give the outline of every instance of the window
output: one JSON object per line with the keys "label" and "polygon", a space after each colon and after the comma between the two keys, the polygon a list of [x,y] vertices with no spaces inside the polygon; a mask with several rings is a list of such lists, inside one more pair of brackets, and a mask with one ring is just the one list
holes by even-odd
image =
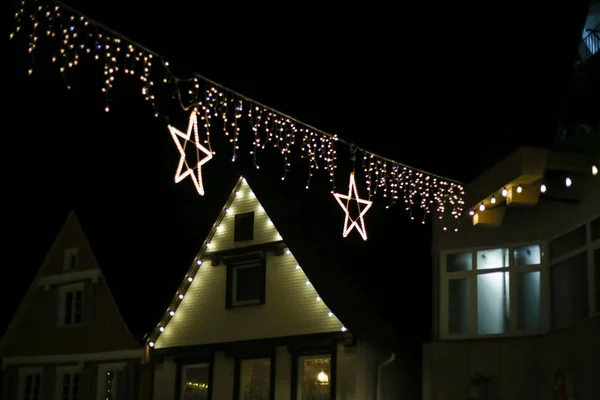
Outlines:
{"label": "window", "polygon": [[230,307],[264,304],[265,300],[265,292],[266,266],[264,258],[258,255],[234,259],[230,261],[226,261],[228,269],[227,274],[228,275],[227,306]]}
{"label": "window", "polygon": [[57,394],[55,398],[58,400],[79,400],[82,398],[80,393],[81,383],[81,374],[78,368],[74,367],[59,367],[57,370],[57,384],[56,386]]}
{"label": "window", "polygon": [[124,362],[119,363],[103,364],[98,365],[97,390],[96,400],[116,400],[128,398],[133,395],[133,374],[131,366]]}
{"label": "window", "polygon": [[317,356],[303,356],[298,358],[298,387],[297,400],[331,400],[331,388],[330,384],[331,378],[331,359],[330,355],[321,355]]}
{"label": "window", "polygon": [[196,364],[192,365],[184,365],[182,369],[181,396],[181,400],[208,400],[209,378],[209,364]]}
{"label": "window", "polygon": [[78,266],[78,249],[76,248],[73,248],[65,250],[64,255],[63,271],[67,272],[75,270]]}
{"label": "window", "polygon": [[595,288],[595,309],[596,313],[600,313],[600,246],[594,250],[593,256],[594,260],[594,266]]}
{"label": "window", "polygon": [[19,393],[19,400],[41,400],[42,369],[43,368],[27,368],[19,370],[19,383],[18,387]]}
{"label": "window", "polygon": [[541,274],[542,252],[539,244],[520,247],[490,249],[468,252],[447,254],[442,260],[442,289],[444,293],[441,297],[441,318],[443,334],[464,336],[475,335],[495,335],[513,332],[538,331],[540,327],[541,301]]}
{"label": "window", "polygon": [[599,300],[597,291],[598,284],[592,282],[598,279],[596,271],[597,271],[596,251],[592,245],[595,241],[594,236],[598,234],[598,217],[585,224],[580,226],[550,241],[549,245],[551,250],[556,249],[551,253],[550,276],[551,306],[551,322],[552,328],[561,328],[577,323],[586,319],[597,309]]}
{"label": "window", "polygon": [[270,396],[271,374],[271,360],[269,357],[264,359],[246,359],[240,361],[240,400],[269,400]]}
{"label": "window", "polygon": [[254,212],[249,212],[235,215],[234,238],[234,242],[238,242],[247,241],[253,240],[254,234]]}
{"label": "window", "polygon": [[592,242],[600,240],[600,216],[596,218],[591,222],[591,240]]}
{"label": "window", "polygon": [[59,325],[66,326],[72,326],[81,325],[83,321],[84,283],[61,287],[59,290],[60,301],[59,306]]}

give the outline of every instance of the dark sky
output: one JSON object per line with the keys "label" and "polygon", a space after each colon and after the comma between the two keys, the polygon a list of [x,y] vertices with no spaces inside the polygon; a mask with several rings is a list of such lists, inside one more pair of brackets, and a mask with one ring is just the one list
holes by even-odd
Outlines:
{"label": "dark sky", "polygon": [[[459,180],[469,180],[500,157],[520,144],[551,144],[587,7],[582,1],[563,2],[569,6],[545,5],[543,10],[495,3],[486,9],[464,6],[427,4],[396,9],[372,3],[356,8],[328,10],[324,6],[286,5],[290,10],[259,6],[190,8],[190,2],[172,1],[151,9],[133,2],[125,8],[112,1],[68,2],[86,14],[176,62],[259,101],[384,156]],[[70,209],[75,209],[125,314],[137,334],[145,333],[162,313],[222,205],[239,167],[229,162],[230,148],[222,140],[216,150],[219,156],[205,170],[206,197],[199,198],[189,182],[172,182],[178,155],[163,120],[155,119],[144,103],[136,80],[117,81],[108,114],[100,88],[102,70],[87,63],[68,75],[69,91],[44,49],[48,42],[40,42],[35,73],[28,77],[29,60],[23,36],[10,42],[6,39],[4,83],[3,188],[5,200],[1,224],[5,241],[1,295],[7,316],[13,312]],[[389,271],[408,270],[409,275],[393,284],[400,290],[415,290],[411,279],[418,279],[422,301],[428,300],[430,262],[428,228],[410,221],[407,214],[396,208],[385,221],[368,221],[372,233],[369,244],[387,264],[362,267],[385,270],[388,276],[369,280],[373,292],[390,292]],[[264,153],[264,184],[292,193],[305,185],[306,165],[293,161],[291,176],[284,184],[279,179],[283,164],[275,152]],[[328,176],[321,174],[309,195],[338,212],[325,184]],[[5,6],[3,36],[8,37],[13,9]],[[185,128],[186,114],[173,107],[172,122]],[[243,138],[240,165],[248,165],[250,158]],[[349,160],[341,157],[339,169],[348,171]],[[336,183],[343,188],[347,183],[347,175],[341,174]],[[381,252],[393,247],[394,256]],[[9,320],[0,322],[0,331]]]}

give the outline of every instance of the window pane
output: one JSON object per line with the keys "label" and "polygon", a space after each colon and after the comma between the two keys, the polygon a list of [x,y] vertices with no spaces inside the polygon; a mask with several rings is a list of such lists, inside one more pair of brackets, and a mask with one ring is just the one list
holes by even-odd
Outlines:
{"label": "window pane", "polygon": [[79,394],[80,380],[80,376],[78,373],[74,373],[73,375],[72,373],[72,400],[79,400]]}
{"label": "window pane", "polygon": [[241,365],[240,378],[241,394],[241,400],[268,400],[270,391],[270,376],[271,372],[270,363],[270,359],[257,359],[253,360],[242,360]]}
{"label": "window pane", "polygon": [[470,291],[470,278],[463,278],[461,279],[450,279],[448,283],[448,288],[449,292],[448,297],[448,329],[450,334],[455,334],[466,333],[469,328],[469,313]]}
{"label": "window pane", "polygon": [[62,400],[69,400],[70,394],[71,375],[67,373],[66,372],[63,376],[62,395]]}
{"label": "window pane", "polygon": [[494,273],[483,274],[477,276],[478,330],[478,334],[497,334],[504,333],[508,327],[509,315],[509,272],[496,272]]}
{"label": "window pane", "polygon": [[264,282],[264,276],[262,266],[257,266],[255,267],[237,267],[235,270],[235,282],[236,286],[235,299],[236,302],[242,302],[254,300],[260,300],[262,293]]}
{"label": "window pane", "polygon": [[600,240],[600,217],[598,217],[591,221],[591,241]]}
{"label": "window pane", "polygon": [[595,286],[595,304],[596,312],[600,312],[600,248],[594,250],[593,256],[594,258],[594,266]]}
{"label": "window pane", "polygon": [[553,260],[564,255],[584,246],[586,243],[586,226],[584,225],[571,231],[551,241],[549,247],[551,260]]}
{"label": "window pane", "polygon": [[588,315],[588,295],[587,272],[587,252],[582,252],[551,267],[551,294],[552,326],[555,328],[563,327],[585,319]]}
{"label": "window pane", "polygon": [[451,254],[447,255],[446,262],[447,263],[446,268],[447,272],[469,271],[472,270],[472,252],[467,252],[469,253],[465,253]]}
{"label": "window pane", "polygon": [[534,272],[521,273],[517,275],[517,290],[518,306],[517,310],[518,328],[522,330],[538,329],[540,321],[540,271],[532,271]]}
{"label": "window pane", "polygon": [[254,212],[248,212],[250,213],[238,214],[235,215],[234,234],[234,242],[247,241],[252,240],[254,231]]}
{"label": "window pane", "polygon": [[183,396],[183,400],[206,400],[208,395],[209,373],[208,366],[194,366],[184,368]]}
{"label": "window pane", "polygon": [[300,371],[301,375],[299,380],[301,385],[300,390],[300,395],[298,400],[330,400],[330,385],[331,367],[330,356],[319,358],[300,358]]}
{"label": "window pane", "polygon": [[65,307],[64,324],[70,324],[72,323],[73,303],[73,292],[67,292],[66,295]]}
{"label": "window pane", "polygon": [[82,291],[76,291],[75,294],[75,300],[74,309],[73,322],[77,324],[77,323],[81,323],[82,302],[82,299],[83,295]]}
{"label": "window pane", "polygon": [[515,265],[519,266],[526,265],[536,265],[541,263],[541,250],[540,245],[533,245],[514,249],[514,253]]}
{"label": "window pane", "polygon": [[508,267],[509,263],[509,254],[508,249],[493,249],[489,250],[483,250],[477,252],[477,268],[478,270],[499,268]]}

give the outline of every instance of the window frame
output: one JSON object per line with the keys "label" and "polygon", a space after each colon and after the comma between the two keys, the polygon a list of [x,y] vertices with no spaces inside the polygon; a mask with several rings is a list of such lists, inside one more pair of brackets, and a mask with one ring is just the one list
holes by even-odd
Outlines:
{"label": "window frame", "polygon": [[[79,263],[79,249],[77,248],[69,248],[64,251],[63,270],[63,272],[72,272],[78,269]],[[71,262],[73,255],[75,258],[75,265],[72,269],[71,267]]]}
{"label": "window frame", "polygon": [[[262,305],[266,303],[267,276],[266,255],[262,254],[250,254],[237,256],[225,261],[227,268],[227,277],[226,304],[226,308],[235,308]],[[237,277],[237,270],[246,268],[257,268],[262,275],[262,282],[261,292],[258,299],[244,300],[239,301],[236,299],[237,293],[237,286],[238,282]]]}
{"label": "window frame", "polygon": [[26,367],[18,369],[18,400],[31,400],[24,398],[25,392],[25,381],[27,376],[31,375],[35,376],[36,375],[40,375],[39,390],[39,394],[38,398],[41,398],[43,394],[43,388],[44,380],[43,371],[43,367]]}
{"label": "window frame", "polygon": [[[74,284],[59,286],[59,309],[58,311],[59,327],[78,327],[83,326],[84,322],[85,302],[85,282],[80,282]],[[67,301],[67,294],[81,291],[80,312],[80,321],[76,323],[74,322],[75,314],[75,302],[73,299],[71,322],[67,323],[65,322]]]}
{"label": "window frame", "polygon": [[269,360],[269,389],[268,398],[271,400],[275,400],[275,386],[276,358],[272,355],[265,355],[262,356],[236,357],[235,361],[234,380],[234,399],[239,400],[243,400],[243,387],[242,383],[243,375],[242,373],[243,369],[243,363],[246,361],[265,360]]}
{"label": "window frame", "polygon": [[298,354],[293,357],[294,367],[292,369],[293,377],[292,394],[291,398],[294,400],[298,400],[302,398],[302,379],[303,371],[302,364],[304,360],[311,359],[329,358],[330,362],[329,391],[329,399],[332,400],[335,398],[336,394],[335,386],[337,381],[336,372],[337,366],[336,357],[334,351],[317,351],[304,354]]}
{"label": "window frame", "polygon": [[[592,241],[592,222],[600,217],[600,212],[574,224],[568,229],[564,230],[558,234],[551,237],[547,242],[549,247],[549,243],[572,231],[584,226],[586,234],[586,243],[581,247],[571,251],[553,260],[548,260],[548,280],[550,281],[551,270],[553,266],[562,262],[581,253],[587,252],[588,309],[588,313],[587,318],[555,329],[562,329],[577,325],[594,317],[600,315],[600,310],[596,310],[595,298],[596,292],[595,284],[594,257],[594,250],[600,248],[600,237]],[[550,301],[553,301],[551,292],[549,286],[549,291]],[[549,330],[551,330],[551,321],[549,321]],[[553,317],[549,314],[549,320]]]}
{"label": "window frame", "polygon": [[211,362],[200,362],[202,363],[181,364],[180,369],[180,373],[179,386],[180,384],[179,397],[178,395],[179,400],[184,400],[184,392],[186,377],[186,371],[189,369],[201,367],[206,368],[208,372],[208,379],[209,381],[207,391],[207,399],[211,400],[212,396],[212,392],[211,388],[212,384],[211,379],[212,375],[211,370]]}
{"label": "window frame", "polygon": [[[440,294],[438,303],[439,311],[439,334],[441,339],[461,339],[507,337],[515,336],[536,335],[547,329],[549,324],[549,300],[548,253],[547,242],[541,241],[528,241],[524,242],[507,243],[496,246],[482,246],[442,251],[439,257]],[[509,323],[508,328],[505,332],[496,334],[478,334],[478,313],[477,276],[496,272],[508,272],[509,288]],[[520,303],[517,287],[517,275],[526,272],[535,272],[540,271],[540,322],[537,329],[518,329],[518,307]],[[449,280],[454,279],[465,279],[469,279],[470,287],[468,326],[467,332],[456,334],[449,332],[449,306],[448,302],[449,288]],[[497,249],[508,249],[509,262],[507,267],[484,269],[477,269],[477,252]],[[514,250],[535,245],[539,245],[541,259],[539,264],[525,265],[515,265]],[[467,271],[447,272],[447,258],[449,254],[471,253],[472,259],[472,270]]]}
{"label": "window frame", "polygon": [[[56,367],[56,374],[55,397],[58,400],[63,400],[62,392],[63,388],[63,380],[65,375],[79,374],[80,378],[79,385],[80,390],[78,398],[80,398],[82,394],[81,391],[83,377],[82,372],[82,367],[79,365],[70,365],[68,366],[60,366]],[[72,387],[72,380],[70,386],[70,397],[73,398]]]}
{"label": "window frame", "polygon": [[[234,223],[233,242],[236,243],[248,242],[254,240],[254,233],[256,216],[254,211],[247,212],[235,214],[234,219]],[[249,238],[241,238],[237,236],[242,234],[238,230],[238,224],[242,222],[238,223],[238,219],[245,217],[249,217],[251,214],[252,218],[252,228],[249,235]]]}
{"label": "window frame", "polygon": [[[105,382],[103,378],[107,375],[105,374],[110,371],[115,373],[113,388],[117,388],[117,372],[124,370],[127,366],[127,362],[119,362],[115,363],[104,363],[98,364],[98,368],[96,390],[96,400],[105,400],[105,390],[106,392]],[[113,396],[116,400],[117,396]]]}

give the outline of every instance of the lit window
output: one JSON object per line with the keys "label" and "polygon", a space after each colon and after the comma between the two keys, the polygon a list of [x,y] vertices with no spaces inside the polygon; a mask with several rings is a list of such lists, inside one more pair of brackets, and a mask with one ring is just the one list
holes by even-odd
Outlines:
{"label": "lit window", "polygon": [[[542,256],[540,244],[510,249],[504,248],[482,250],[471,252],[448,254],[442,264],[442,274],[445,278],[443,307],[447,307],[441,314],[445,320],[445,332],[449,335],[496,335],[514,331],[527,331],[536,332],[540,328],[541,290],[541,268]],[[510,315],[511,307],[516,307],[516,324],[511,324]],[[511,298],[511,285],[516,285],[517,300]]]}
{"label": "lit window", "polygon": [[182,369],[181,396],[181,400],[208,400],[209,378],[209,364],[196,364],[194,365],[184,365]]}
{"label": "lit window", "polygon": [[318,356],[307,356],[299,357],[298,374],[298,391],[297,400],[331,400],[331,357],[328,355],[320,355]]}
{"label": "lit window", "polygon": [[240,367],[240,400],[268,400],[270,396],[270,390],[271,364],[271,360],[267,358],[268,359],[259,359],[241,360]]}

